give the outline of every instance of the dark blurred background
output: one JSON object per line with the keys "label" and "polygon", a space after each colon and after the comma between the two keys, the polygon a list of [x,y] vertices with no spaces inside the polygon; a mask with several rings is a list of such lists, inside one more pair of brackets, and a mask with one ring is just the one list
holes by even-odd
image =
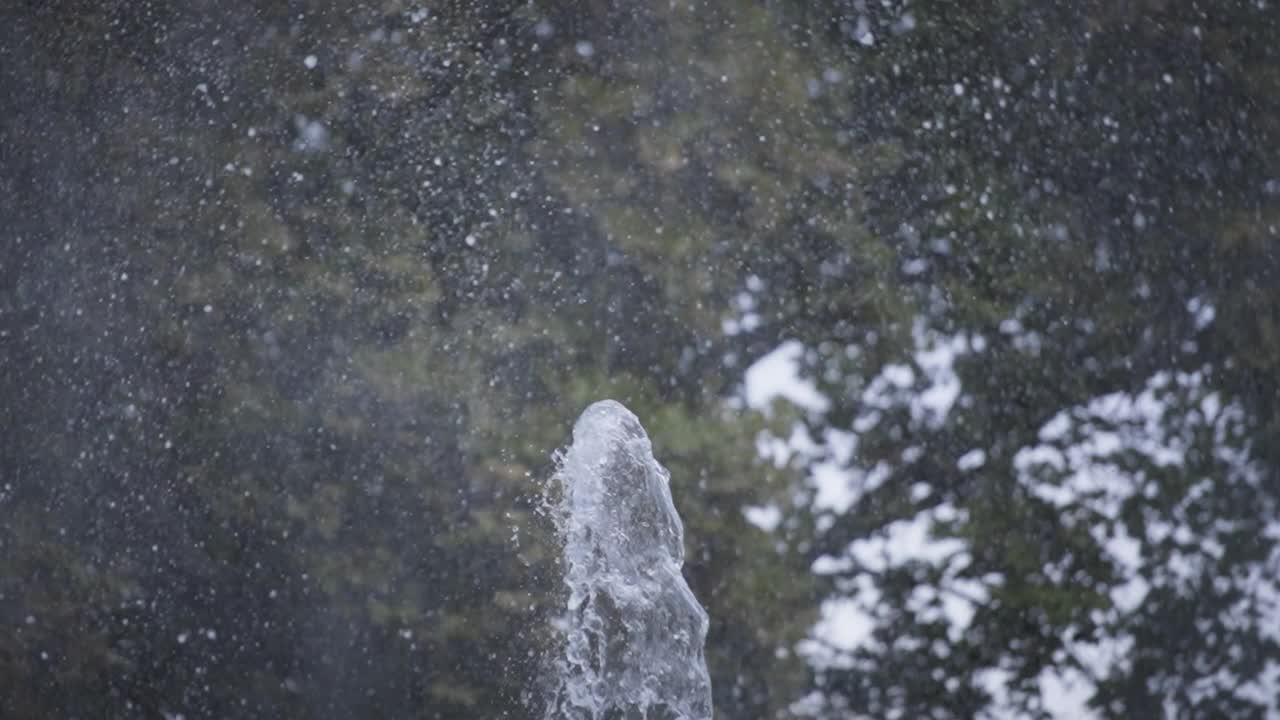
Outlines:
{"label": "dark blurred background", "polygon": [[[1280,559],[1280,10],[1262,0],[1081,2],[890,0],[618,2],[9,1],[0,6],[0,717],[21,718],[536,718],[549,619],[562,602],[556,546],[538,509],[544,481],[578,411],[603,396],[626,402],[649,428],[687,526],[687,577],[713,619],[707,648],[719,718],[1280,718]],[[784,343],[806,402],[749,402],[748,368]]]}

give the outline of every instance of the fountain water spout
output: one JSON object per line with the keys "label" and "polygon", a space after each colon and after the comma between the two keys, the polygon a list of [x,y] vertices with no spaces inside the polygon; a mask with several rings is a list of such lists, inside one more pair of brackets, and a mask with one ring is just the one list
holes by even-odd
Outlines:
{"label": "fountain water spout", "polygon": [[554,516],[564,547],[564,569],[570,598],[559,626],[563,633],[562,656],[553,663],[555,692],[547,711],[547,720],[605,720],[641,718],[649,720],[711,720],[711,686],[703,652],[709,618],[682,577],[683,527],[671,497],[668,472],[655,459],[649,438],[635,415],[617,401],[603,400],[587,407],[574,426],[573,440],[555,476],[562,494]]}

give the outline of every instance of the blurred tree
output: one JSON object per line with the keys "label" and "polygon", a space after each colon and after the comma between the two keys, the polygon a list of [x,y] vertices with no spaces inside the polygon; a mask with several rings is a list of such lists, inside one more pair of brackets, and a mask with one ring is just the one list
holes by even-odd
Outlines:
{"label": "blurred tree", "polygon": [[[1020,716],[1045,716],[1043,684],[1075,679],[1103,717],[1261,717],[1272,703],[1267,680],[1280,660],[1275,614],[1277,466],[1271,461],[1277,394],[1269,320],[1275,278],[1277,93],[1276,15],[1257,3],[1182,4],[852,3],[798,5],[801,27],[822,37],[848,78],[845,123],[856,147],[895,143],[902,163],[865,183],[866,218],[884,263],[835,265],[824,312],[771,313],[779,297],[764,301],[765,333],[792,334],[810,346],[809,369],[833,406],[814,423],[816,437],[835,428],[849,432],[852,504],[831,515],[815,546],[839,593],[863,605],[875,630],[840,666],[822,674],[832,704],[876,716],[967,717],[1004,705]],[[851,322],[867,305],[901,306],[878,322]],[[866,241],[845,239],[843,257],[867,255]],[[932,533],[924,553],[912,531]]]}
{"label": "blurred tree", "polygon": [[[718,716],[970,717],[1005,710],[1042,717],[1045,684],[1079,678],[1102,716],[1260,717],[1275,661],[1277,470],[1276,182],[1280,67],[1275,14],[1259,3],[1073,3],[898,1],[628,3],[297,1],[234,4],[12,3],[0,9],[0,228],[0,512],[0,715],[16,717],[536,717],[539,663],[560,598],[556,549],[536,508],[551,456],[582,406],[607,395],[627,403],[646,422],[688,528],[688,577],[713,618],[708,652]],[[745,367],[786,339],[804,343],[804,369],[828,401],[823,411],[742,409]],[[803,642],[825,600],[860,605],[869,630],[853,650]],[[804,422],[816,447],[765,460],[758,449]],[[845,468],[848,498],[833,506],[817,477],[825,460]],[[750,508],[774,511],[769,532],[746,519]]]}
{"label": "blurred tree", "polygon": [[[5,359],[6,441],[4,619],[19,631],[2,643],[4,714],[18,716],[136,715],[390,717],[516,717],[536,714],[536,675],[557,598],[555,554],[532,510],[573,417],[590,400],[612,393],[649,417],[697,543],[688,567],[725,640],[712,656],[725,707],[758,717],[783,710],[802,689],[800,660],[773,657],[805,634],[812,600],[803,558],[745,521],[741,508],[789,498],[795,474],[754,459],[760,418],[728,419],[719,390],[731,386],[713,349],[717,310],[667,302],[686,282],[660,259],[616,244],[596,220],[582,217],[528,145],[567,69],[583,62],[572,37],[540,29],[558,26],[604,37],[617,19],[513,3],[410,5],[307,2],[233,7],[199,3],[162,8],[119,3],[7,8],[3,92],[25,102],[4,118],[4,145],[14,150],[4,185],[14,199],[6,255],[5,334],[20,343]],[[777,621],[748,636],[738,630],[771,613]]]}

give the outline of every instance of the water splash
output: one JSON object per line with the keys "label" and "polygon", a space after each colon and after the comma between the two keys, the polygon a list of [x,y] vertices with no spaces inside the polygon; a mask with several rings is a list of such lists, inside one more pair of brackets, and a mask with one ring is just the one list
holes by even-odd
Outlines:
{"label": "water splash", "polygon": [[565,581],[569,590],[567,609],[559,624],[563,634],[563,655],[554,664],[554,693],[546,714],[547,720],[603,720],[643,718],[650,720],[711,720],[711,686],[703,653],[709,618],[683,579],[683,527],[670,495],[668,472],[654,458],[650,441],[636,416],[619,403],[607,399],[588,406],[574,426],[572,442],[555,477],[563,494],[554,514],[564,547]]}

